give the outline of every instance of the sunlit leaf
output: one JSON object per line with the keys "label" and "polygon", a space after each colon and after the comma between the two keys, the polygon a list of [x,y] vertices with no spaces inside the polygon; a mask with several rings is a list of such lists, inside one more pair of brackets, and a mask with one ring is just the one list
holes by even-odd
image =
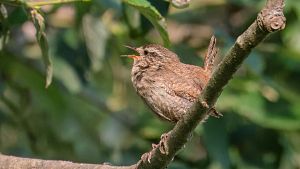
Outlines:
{"label": "sunlit leaf", "polygon": [[5,20],[8,16],[6,7],[2,4],[0,4],[0,16],[1,22],[4,18]]}
{"label": "sunlit leaf", "polygon": [[7,18],[8,16],[6,7],[2,4],[0,4],[0,50],[2,50],[2,49],[6,43],[8,38],[7,39],[9,32],[7,26],[8,26],[7,22]]}
{"label": "sunlit leaf", "polygon": [[54,62],[57,63],[53,66],[54,68],[54,74],[57,79],[62,82],[68,91],[72,93],[78,93],[80,90],[82,86],[79,78],[73,68],[64,60],[60,58],[53,58]]}
{"label": "sunlit leaf", "polygon": [[99,19],[94,17],[90,15],[85,15],[83,18],[83,30],[85,37],[87,48],[91,62],[91,69],[96,72],[101,70],[102,66],[102,62],[105,54],[105,50],[107,39],[109,35],[103,23]]}
{"label": "sunlit leaf", "polygon": [[31,9],[30,14],[31,12],[31,17],[36,29],[36,38],[40,47],[41,48],[43,61],[46,67],[46,83],[45,87],[47,88],[51,83],[52,82],[53,70],[51,59],[49,53],[48,43],[46,38],[45,29],[45,25],[43,16],[41,15],[39,11],[35,9]]}

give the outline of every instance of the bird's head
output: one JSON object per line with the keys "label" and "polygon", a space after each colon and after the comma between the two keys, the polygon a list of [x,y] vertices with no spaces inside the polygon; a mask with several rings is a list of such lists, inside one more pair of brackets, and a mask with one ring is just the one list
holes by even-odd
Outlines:
{"label": "bird's head", "polygon": [[154,44],[148,44],[150,45],[146,45],[139,47],[124,46],[135,51],[139,54],[137,55],[122,55],[134,59],[134,65],[139,63],[144,62],[148,64],[163,64],[173,62],[179,62],[179,58],[178,57],[175,53],[160,45]]}

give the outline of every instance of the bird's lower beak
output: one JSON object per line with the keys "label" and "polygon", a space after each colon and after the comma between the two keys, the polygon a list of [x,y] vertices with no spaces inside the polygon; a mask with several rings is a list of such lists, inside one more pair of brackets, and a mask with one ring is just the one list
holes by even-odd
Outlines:
{"label": "bird's lower beak", "polygon": [[133,55],[128,55],[128,57],[133,59],[136,60],[141,58],[141,56]]}
{"label": "bird's lower beak", "polygon": [[133,55],[121,55],[121,57],[126,57],[136,60],[141,58],[141,56]]}

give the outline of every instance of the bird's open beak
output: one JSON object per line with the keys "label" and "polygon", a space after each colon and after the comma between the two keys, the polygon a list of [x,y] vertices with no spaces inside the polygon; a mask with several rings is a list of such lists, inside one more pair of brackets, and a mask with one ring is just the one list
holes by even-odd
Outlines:
{"label": "bird's open beak", "polygon": [[[135,60],[136,59],[140,59],[141,57],[142,56],[132,55],[121,55],[121,57],[126,57],[131,58]],[[138,52],[136,47],[133,47],[125,45],[124,46],[137,52]]]}

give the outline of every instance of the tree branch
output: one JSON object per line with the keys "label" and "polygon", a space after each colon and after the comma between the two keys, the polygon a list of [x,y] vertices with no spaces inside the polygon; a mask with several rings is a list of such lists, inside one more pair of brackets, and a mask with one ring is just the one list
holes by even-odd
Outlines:
{"label": "tree branch", "polygon": [[20,169],[18,168],[27,169],[51,169],[55,168],[64,169],[135,169],[136,167],[135,165],[129,166],[113,166],[106,164],[90,164],[78,163],[74,163],[67,161],[46,160],[45,160],[26,158],[17,157],[0,154],[0,169]]}
{"label": "tree branch", "polygon": [[[207,113],[214,104],[221,93],[224,87],[228,82],[254,47],[258,45],[267,35],[273,32],[284,29],[286,20],[283,13],[283,8],[284,4],[283,0],[268,0],[265,6],[259,14],[257,18],[245,32],[238,37],[235,43],[229,51],[213,73],[212,76],[207,85],[203,90],[199,98],[199,102],[193,105],[190,110],[183,119],[180,120],[170,132],[165,140],[150,152],[151,157],[146,160],[142,158],[139,162],[137,168],[142,169],[161,169],[166,167],[172,160],[176,154],[183,146],[187,141],[194,129],[200,122],[208,117]],[[167,149],[168,154],[160,150],[164,150]]]}

